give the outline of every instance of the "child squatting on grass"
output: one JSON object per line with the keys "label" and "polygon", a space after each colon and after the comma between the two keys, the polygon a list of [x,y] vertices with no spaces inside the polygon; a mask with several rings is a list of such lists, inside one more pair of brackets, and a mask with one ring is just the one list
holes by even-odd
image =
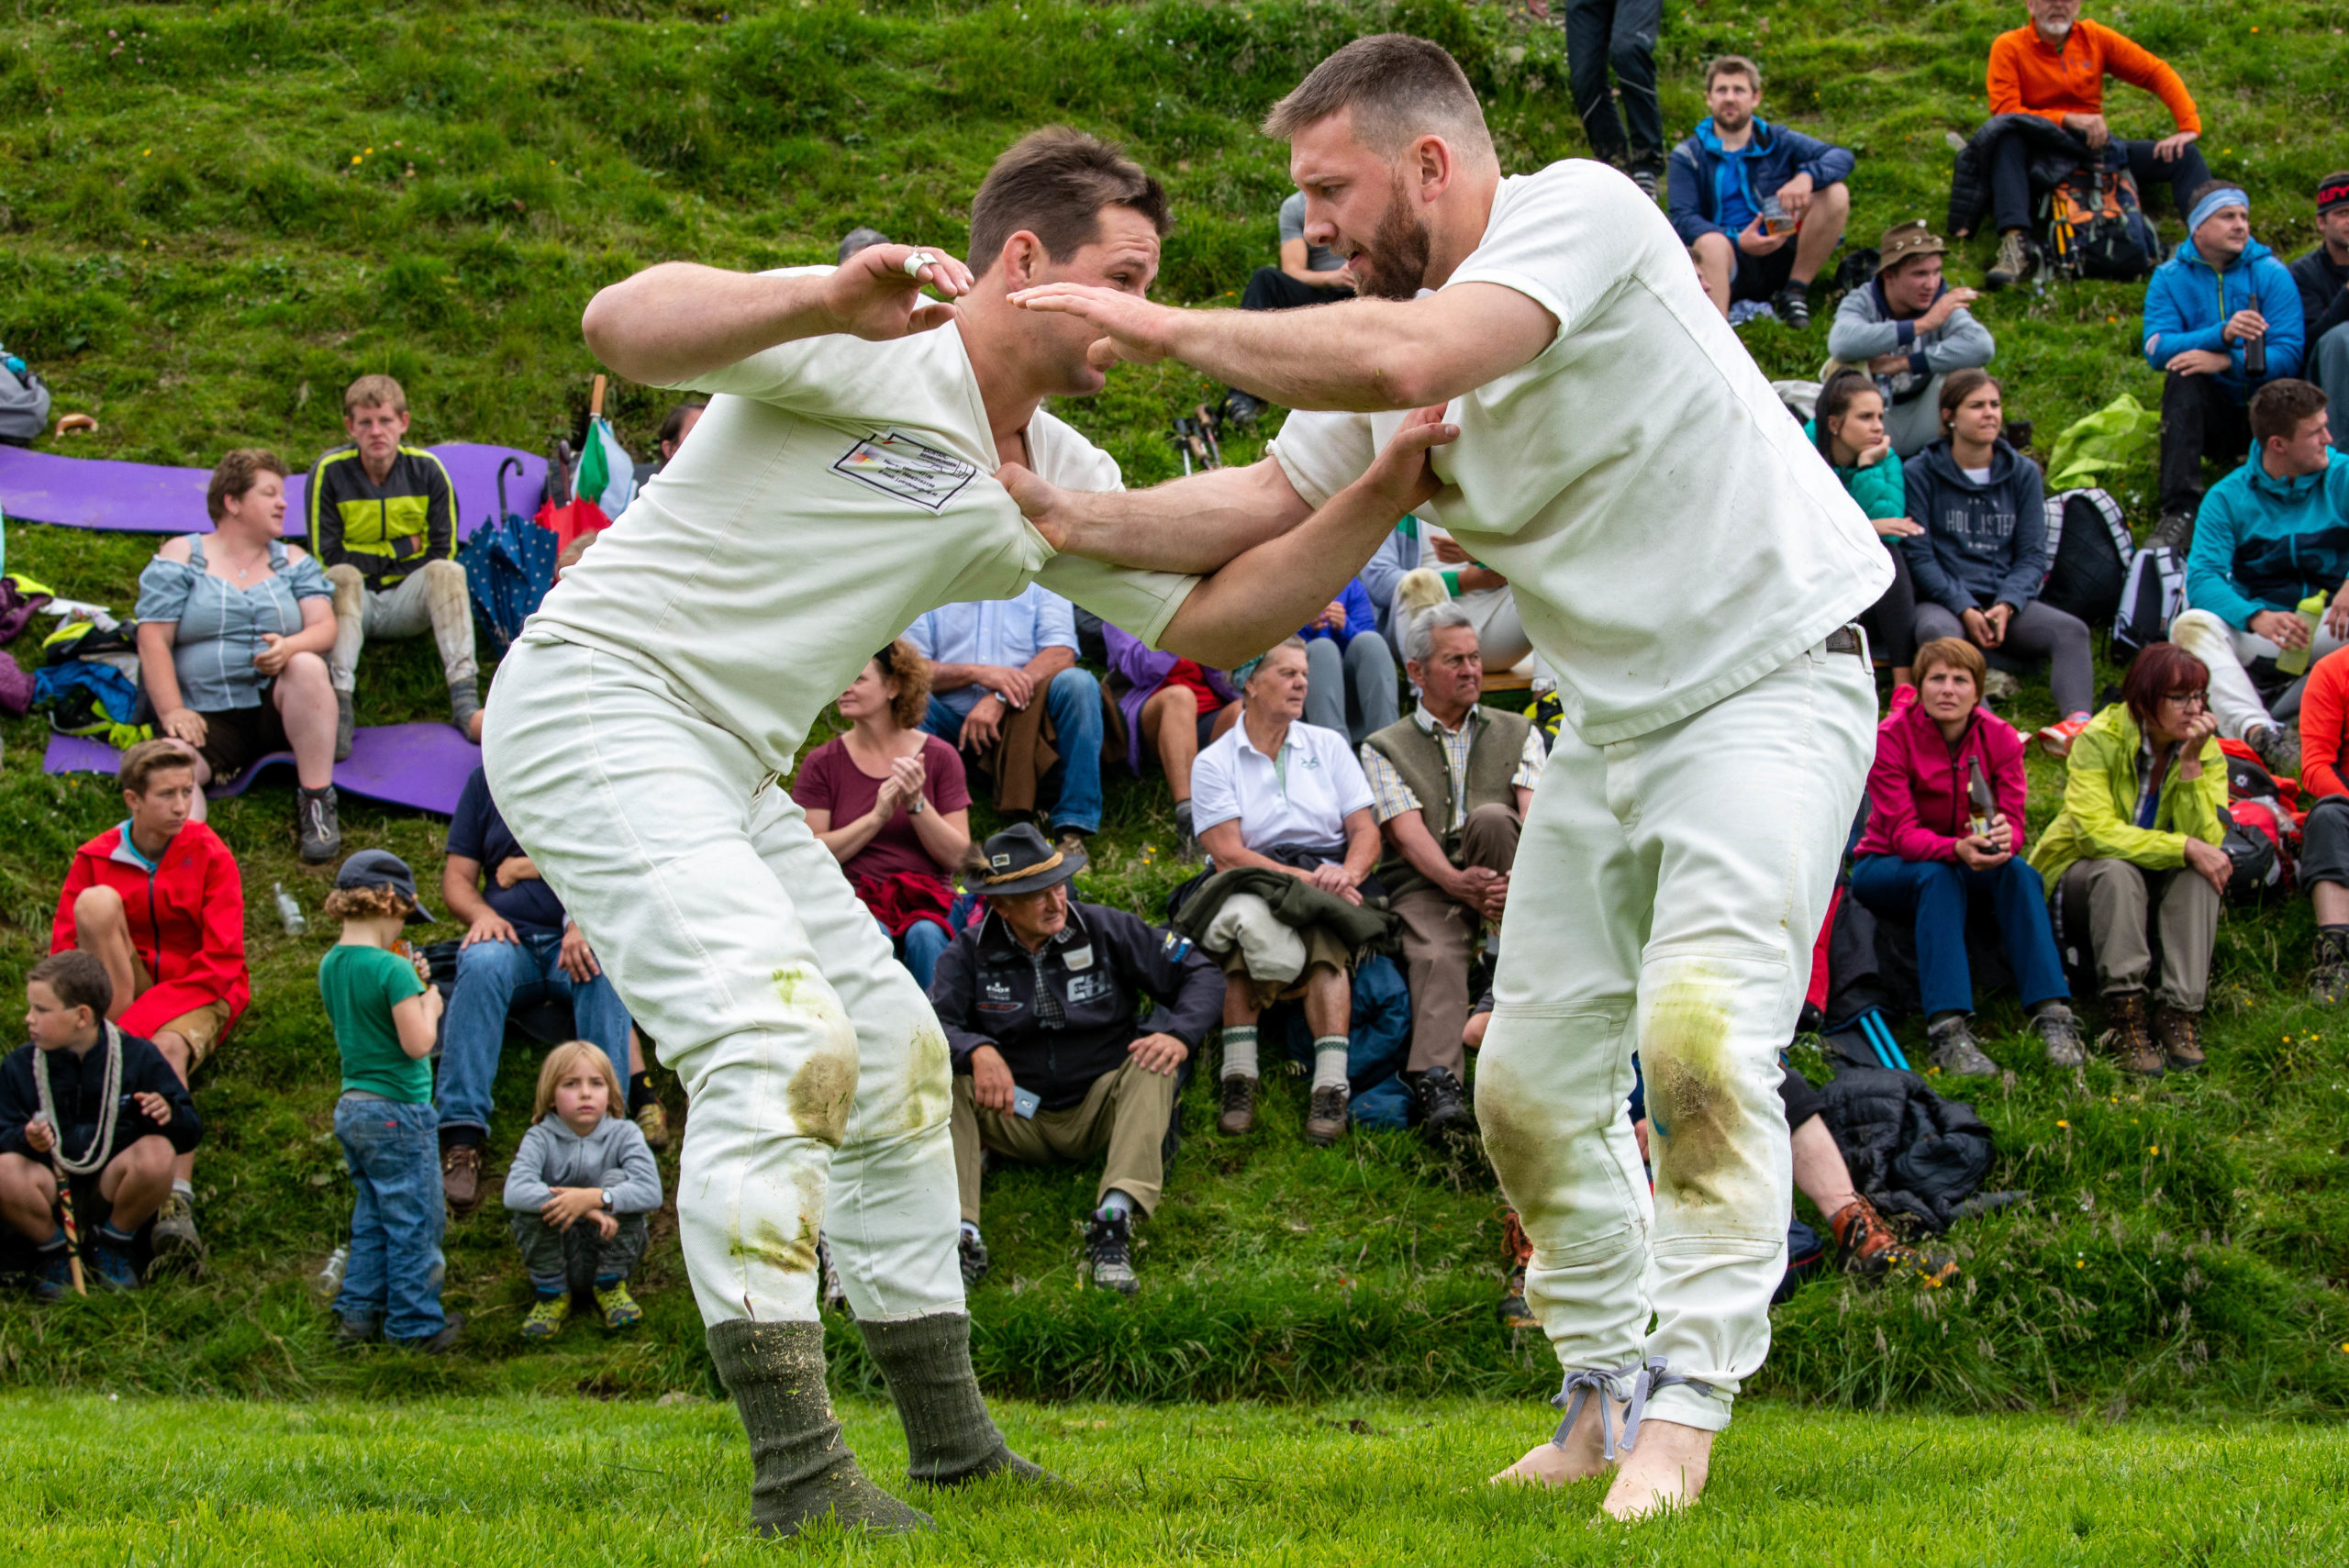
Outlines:
{"label": "child squatting on grass", "polygon": [[411,961],[395,951],[405,924],[432,921],[418,901],[410,867],[388,851],[369,849],[345,860],[323,912],[342,923],[341,940],[320,960],[318,983],[340,1052],[343,1078],[334,1122],[357,1191],[342,1285],[333,1304],[338,1341],[358,1344],[382,1329],[385,1340],[437,1353],[451,1348],[463,1327],[462,1315],[443,1313],[440,1300],[444,1214],[430,1064],[443,1000]]}
{"label": "child squatting on grass", "polygon": [[626,1285],[647,1244],[649,1214],[663,1201],[656,1162],[640,1129],[623,1115],[624,1095],[609,1059],[599,1046],[575,1040],[552,1050],[540,1069],[531,1125],[509,1166],[503,1199],[537,1299],[519,1329],[524,1339],[547,1340],[560,1332],[570,1314],[573,1288],[590,1282],[607,1330],[623,1330],[640,1322],[643,1314]]}
{"label": "child squatting on grass", "polygon": [[[203,1129],[186,1088],[157,1047],[106,1021],[114,991],[104,963],[88,952],[69,950],[39,962],[28,973],[26,1026],[31,1041],[0,1062],[0,1217],[39,1250],[34,1291],[43,1302],[61,1299],[71,1277],[69,1236],[58,1215],[60,1173],[69,1182],[94,1271],[104,1284],[123,1292],[139,1287],[133,1246],[139,1230],[151,1219],[172,1190],[173,1161],[197,1147]],[[86,1221],[105,1215],[93,1232]]]}

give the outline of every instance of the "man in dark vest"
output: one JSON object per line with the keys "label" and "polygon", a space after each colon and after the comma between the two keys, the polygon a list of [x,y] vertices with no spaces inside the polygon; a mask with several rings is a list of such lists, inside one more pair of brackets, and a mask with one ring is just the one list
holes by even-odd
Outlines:
{"label": "man in dark vest", "polygon": [[1405,635],[1407,671],[1420,697],[1413,714],[1370,736],[1360,750],[1387,852],[1376,873],[1391,893],[1391,908],[1403,924],[1402,944],[1413,1012],[1413,1036],[1404,1077],[1415,1087],[1423,1131],[1436,1137],[1468,1131],[1471,1118],[1463,1086],[1463,1033],[1471,1003],[1469,978],[1478,940],[1497,940],[1524,814],[1547,756],[1541,739],[1525,716],[1480,706],[1484,667],[1475,623],[1457,605],[1444,604],[1419,614]]}

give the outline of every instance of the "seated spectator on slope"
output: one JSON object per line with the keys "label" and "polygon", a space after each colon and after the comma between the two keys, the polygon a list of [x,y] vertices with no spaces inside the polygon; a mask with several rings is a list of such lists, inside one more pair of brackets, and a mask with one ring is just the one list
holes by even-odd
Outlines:
{"label": "seated spectator on slope", "polygon": [[2309,804],[2302,822],[2299,876],[2310,891],[2317,930],[2309,988],[2313,1000],[2332,1006],[2349,999],[2349,650],[2337,650],[2317,662],[2309,673],[2300,710],[2301,763],[2299,779],[2301,799]]}
{"label": "seated spectator on slope", "polygon": [[1984,372],[1970,368],[1947,376],[1939,400],[1944,435],[1903,468],[1908,514],[1924,531],[1901,541],[1919,599],[1914,624],[1917,642],[1960,636],[1983,651],[2047,659],[2059,722],[2040,733],[2042,744],[2056,755],[2088,717],[2094,693],[2090,637],[2086,623],[2038,598],[2049,568],[2043,477],[2036,464],[2003,439],[2002,384]]}
{"label": "seated spectator on slope", "polygon": [[[2020,997],[2053,1065],[2076,1068],[2087,1060],[2050,927],[2040,874],[2023,858],[2026,785],[2022,742],[2013,728],[1978,706],[1987,669],[1979,651],[1963,639],[1942,638],[1918,651],[1916,700],[1897,699],[1882,724],[1868,783],[1869,813],[1852,871],[1851,891],[1868,909],[1891,920],[1913,920],[1919,976],[1933,1064],[1954,1076],[1994,1076],[1998,1067],[1979,1048],[1969,1027],[1975,1002],[1967,951],[1969,915],[1977,904],[1993,912]],[[1987,811],[1972,792],[1976,777],[1990,796]]]}
{"label": "seated spectator on slope", "polygon": [[1472,623],[1457,605],[1442,605],[1420,613],[1409,631],[1408,673],[1421,695],[1411,715],[1366,740],[1359,753],[1381,825],[1386,854],[1375,872],[1402,926],[1401,944],[1414,1013],[1413,1040],[1406,1074],[1419,1096],[1422,1130],[1438,1137],[1466,1129],[1471,1119],[1464,1095],[1463,1035],[1471,1005],[1470,974],[1480,936],[1496,940],[1523,817],[1548,756],[1541,737],[1525,716],[1478,705],[1485,673]]}
{"label": "seated spectator on slope", "polygon": [[440,460],[424,448],[404,444],[411,419],[403,388],[388,375],[366,375],[352,383],[344,395],[343,420],[351,443],[322,453],[310,473],[306,497],[309,543],[332,585],[337,628],[331,669],[339,710],[334,758],[345,759],[351,751],[356,669],[367,638],[406,639],[430,631],[438,648],[449,693],[452,725],[476,743],[481,734],[473,617],[464,569],[457,561],[457,515],[452,485]]}
{"label": "seated spectator on slope", "polygon": [[[2030,115],[2072,133],[2116,168],[2124,162],[2148,204],[2157,183],[2169,183],[2178,213],[2186,215],[2210,172],[2196,145],[2202,127],[2194,102],[2178,73],[2163,60],[2111,28],[2081,17],[2082,0],[2026,0],[2031,23],[1998,36],[1991,47],[1986,77],[1991,115]],[[1998,253],[1986,281],[1993,291],[2021,283],[2037,262],[2030,237],[2033,206],[2029,170],[2034,143],[2022,133],[2011,130],[1999,137],[1990,161],[1993,220],[1999,237]],[[2158,140],[2115,140],[2103,115],[2103,80],[2110,75],[2158,96],[2175,119],[2175,132]]]}
{"label": "seated spectator on slope", "polygon": [[855,254],[873,246],[892,243],[884,232],[871,227],[860,226],[849,231],[838,243],[836,253],[836,263],[843,264]]}
{"label": "seated spectator on slope", "polygon": [[[1325,245],[1307,239],[1306,197],[1302,191],[1292,191],[1278,208],[1278,264],[1255,268],[1243,290],[1240,307],[1246,310],[1279,310],[1311,306],[1353,296],[1355,284],[1343,258]],[[1227,389],[1225,406],[1234,423],[1247,426],[1261,416],[1264,401],[1234,386]]]}
{"label": "seated spectator on slope", "polygon": [[1372,602],[1378,628],[1398,662],[1404,655],[1402,645],[1408,618],[1395,615],[1395,604],[1400,580],[1421,565],[1424,553],[1421,537],[1423,526],[1416,516],[1406,515],[1378,548],[1359,576]]}
{"label": "seated spectator on slope", "polygon": [[546,1000],[570,1006],[573,1032],[603,1050],[622,1084],[630,1082],[631,1018],[585,939],[504,822],[481,766],[474,767],[464,786],[450,823],[440,890],[451,918],[467,924],[440,1040],[437,1120],[443,1187],[450,1209],[459,1218],[468,1218],[480,1207],[483,1151],[488,1138],[494,1088],[509,1018]]}
{"label": "seated spectator on slope", "polygon": [[[1078,645],[1073,605],[1032,584],[1014,599],[948,605],[919,617],[904,637],[930,666],[929,704],[921,728],[954,746],[974,771],[993,773],[996,808],[1008,814],[1034,811],[1040,825],[1048,817],[1057,839],[1081,842],[1099,828],[1102,800],[1101,755],[1105,721],[1099,684],[1091,673],[1075,666]],[[1046,745],[1058,760],[1044,765]]]}
{"label": "seated spectator on slope", "polygon": [[[2226,467],[2240,462],[2251,443],[2246,405],[2267,382],[2299,376],[2304,330],[2297,283],[2284,264],[2251,235],[2247,198],[2238,186],[2213,182],[2198,189],[2188,218],[2190,239],[2155,271],[2147,286],[2143,314],[2143,352],[2150,365],[2165,373],[2161,425],[2159,521],[2154,538],[2184,547],[2204,491],[2202,462],[2206,455]],[[2263,362],[2255,373],[2248,361],[2254,346]]]}
{"label": "seated spectator on slope", "polygon": [[800,762],[791,791],[811,829],[832,853],[906,966],[926,991],[937,960],[953,935],[947,917],[954,897],[950,879],[970,851],[969,795],[961,758],[952,745],[918,727],[929,707],[929,664],[901,638],[875,656],[837,702],[852,729],[823,742]]}
{"label": "seated spectator on slope", "polygon": [[1813,418],[1805,428],[1821,455],[1873,523],[1896,572],[1893,584],[1861,619],[1868,634],[1871,652],[1889,664],[1895,685],[1910,685],[1916,645],[1914,584],[1899,540],[1920,535],[1925,530],[1908,516],[1904,470],[1884,425],[1885,400],[1875,378],[1865,372],[1846,368],[1831,373],[1820,391]]}
{"label": "seated spectator on slope", "polygon": [[1851,151],[1758,118],[1763,80],[1758,65],[1743,56],[1722,55],[1707,65],[1705,83],[1709,117],[1672,152],[1667,210],[1676,232],[1691,250],[1707,294],[1725,317],[1736,301],[1768,302],[1780,320],[1799,330],[1809,327],[1809,288],[1842,238],[1850,211],[1848,178],[1856,161]]}
{"label": "seated spectator on slope", "polygon": [[[191,816],[199,791],[184,746],[152,740],[126,751],[117,774],[128,812],[125,821],[80,846],[61,892],[52,925],[50,951],[85,951],[104,965],[110,983],[106,1019],[154,1045],[184,1085],[239,1018],[251,995],[245,954],[245,912],[240,873],[231,851],[210,828]],[[193,1218],[193,1146],[178,1152],[151,1241],[157,1263],[200,1272],[205,1251]]]}
{"label": "seated spectator on slope", "polygon": [[1380,848],[1370,787],[1344,733],[1300,720],[1308,701],[1307,648],[1293,638],[1268,651],[1246,677],[1241,720],[1200,753],[1195,771],[1194,821],[1218,872],[1185,908],[1216,903],[1215,921],[1200,942],[1225,970],[1219,1131],[1232,1136],[1252,1130],[1258,1083],[1258,1021],[1273,999],[1301,990],[1313,1040],[1314,1067],[1306,1131],[1308,1141],[1325,1146],[1345,1132],[1350,1089],[1351,977],[1363,941],[1380,933],[1384,922],[1365,921],[1365,934],[1350,942],[1342,929],[1343,911],[1295,907],[1304,920],[1281,918],[1262,891],[1264,873],[1297,881],[1357,910]]}
{"label": "seated spectator on slope", "polygon": [[[2316,220],[2321,242],[2290,264],[2290,272],[2299,291],[2304,322],[2304,373],[2323,389],[2330,402],[2349,400],[2349,333],[2337,329],[2349,323],[2349,171],[2327,175],[2316,191]],[[2349,447],[2349,428],[2334,434],[2335,447]]]}
{"label": "seated spectator on slope", "polygon": [[203,1129],[181,1077],[152,1044],[107,1022],[115,994],[105,966],[87,952],[54,953],[32,966],[26,978],[28,1043],[0,1062],[0,1219],[36,1249],[35,1295],[43,1303],[61,1300],[70,1284],[69,1240],[58,1218],[58,1181],[72,1183],[77,1225],[100,1283],[117,1292],[139,1287],[133,1252],[137,1232],[171,1196],[174,1162],[192,1155]]}
{"label": "seated spectator on slope", "polygon": [[[2221,899],[2232,865],[2221,846],[2228,810],[2227,766],[2206,701],[2209,674],[2199,660],[2164,641],[2140,651],[2123,679],[2122,700],[2100,711],[2070,748],[2064,809],[2044,833],[2031,861],[2064,912],[2065,943],[2089,946],[2121,1068],[2145,1076],[2200,1067],[2204,1059],[2198,1039]],[[2143,993],[2152,964],[2148,919],[2158,925],[2161,967],[2151,1019]],[[2087,910],[2086,932],[2070,924],[2080,906]]]}
{"label": "seated spectator on slope", "polygon": [[1376,627],[1376,614],[1362,578],[1350,579],[1338,599],[1299,634],[1305,645],[1309,684],[1305,698],[1305,721],[1345,735],[1356,745],[1369,734],[1394,722],[1397,716],[1397,673],[1394,656]]}
{"label": "seated spectator on slope", "polygon": [[550,1340],[567,1321],[574,1291],[591,1289],[607,1331],[620,1331],[641,1322],[642,1311],[627,1286],[649,1240],[648,1215],[662,1205],[658,1164],[641,1132],[623,1113],[625,1092],[602,1050],[585,1040],[573,1040],[551,1050],[540,1073],[531,1126],[518,1148],[502,1195],[513,1238],[531,1283],[535,1301],[518,1329],[524,1340]]}
{"label": "seated spectator on slope", "polygon": [[[1163,1147],[1179,1086],[1177,1076],[1219,1014],[1225,982],[1209,960],[1184,940],[1121,910],[1072,900],[1067,884],[1087,862],[1082,845],[1052,846],[1029,824],[990,837],[965,885],[986,898],[988,912],[980,925],[962,931],[939,962],[930,995],[948,1038],[955,1074],[952,1127],[962,1211],[961,1256],[966,1288],[983,1277],[989,1263],[979,1226],[982,1155],[986,1151],[1025,1162],[1106,1158],[1085,1243],[1095,1284],[1130,1296],[1138,1287],[1131,1262],[1131,1226],[1156,1207],[1163,1178]],[[1138,1009],[1144,997],[1154,1005],[1146,1028]]]}
{"label": "seated spectator on slope", "polygon": [[1104,627],[1109,669],[1124,684],[1117,698],[1127,729],[1128,764],[1138,776],[1143,772],[1144,747],[1158,760],[1169,784],[1177,831],[1177,857],[1186,862],[1198,858],[1192,806],[1193,767],[1199,750],[1222,734],[1238,719],[1237,695],[1222,672],[1205,669],[1192,661],[1154,650],[1112,624]]}
{"label": "seated spectator on slope", "polygon": [[[2302,765],[2299,739],[2291,727],[2274,720],[2246,667],[2291,649],[2308,650],[2320,660],[2349,641],[2349,461],[2332,447],[2326,395],[2310,383],[2288,378],[2268,383],[2253,397],[2249,411],[2254,450],[2243,464],[2211,488],[2202,499],[2188,563],[2185,610],[2174,619],[2169,637],[2209,667],[2211,711],[2220,737],[2244,740],[2277,772],[2295,772]],[[2332,597],[2314,629],[2298,614],[2300,603],[2320,594]]]}
{"label": "seated spectator on slope", "polygon": [[[690,401],[674,406],[665,416],[657,434],[657,457],[634,465],[634,478],[640,491],[647,480],[665,468],[707,408],[707,404]],[[593,537],[593,532],[575,536],[573,542]]]}
{"label": "seated spectator on slope", "polygon": [[284,471],[273,453],[247,449],[228,451],[217,466],[206,490],[214,533],[169,539],[142,572],[136,613],[140,674],[161,735],[171,737],[195,762],[197,786],[190,814],[200,822],[206,814],[202,784],[231,778],[265,755],[292,749],[297,778],[297,842],[302,860],[321,864],[339,853],[340,840],[334,780],[335,706],[327,660],[337,634],[331,591],[315,559],[282,539]]}
{"label": "seated spectator on slope", "polygon": [[1977,297],[1974,289],[1950,287],[1943,279],[1944,241],[1930,232],[1924,219],[1914,219],[1886,230],[1880,239],[1880,265],[1869,286],[1845,294],[1829,330],[1829,351],[1835,361],[1868,372],[1885,400],[1884,425],[1900,458],[1911,458],[1940,435],[1939,395],[1945,375],[1960,369],[1986,367],[1995,355],[1992,335],[1965,308]]}

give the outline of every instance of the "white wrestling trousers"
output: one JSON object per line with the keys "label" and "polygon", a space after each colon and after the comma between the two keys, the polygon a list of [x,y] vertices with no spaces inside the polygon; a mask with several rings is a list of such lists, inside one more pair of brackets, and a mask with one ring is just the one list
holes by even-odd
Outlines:
{"label": "white wrestling trousers", "polygon": [[[1526,1295],[1565,1370],[1624,1371],[1653,1357],[1712,1388],[1662,1387],[1647,1414],[1709,1431],[1727,1427],[1733,1396],[1768,1351],[1768,1302],[1783,1273],[1792,1192],[1789,1133],[1776,1087],[1810,975],[1811,953],[1875,749],[1876,688],[1865,658],[1815,648],[1700,713],[1630,740],[1592,748],[1563,726],[1522,830],[1505,916],[1494,1013],[1478,1065],[1475,1104],[1493,1165],[1533,1245]],[[1627,1107],[1636,1049],[1644,1078],[1656,1185],[1652,1200]]]}
{"label": "white wrestling trousers", "polygon": [[951,1138],[951,1067],[946,1041],[929,1002],[787,794],[742,740],[685,706],[656,673],[608,653],[527,634],[500,663],[484,725],[490,792],[509,828],[588,939],[620,995],[690,1095],[677,1196],[682,1248],[705,1322],[818,1318],[817,1235],[821,1227],[855,1315],[885,1321],[964,1308],[955,1246],[959,1214]]}

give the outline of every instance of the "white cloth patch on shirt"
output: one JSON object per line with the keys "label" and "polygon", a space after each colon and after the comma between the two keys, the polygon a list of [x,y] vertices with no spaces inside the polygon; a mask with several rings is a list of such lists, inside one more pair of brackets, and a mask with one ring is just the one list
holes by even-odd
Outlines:
{"label": "white cloth patch on shirt", "polygon": [[895,431],[885,431],[856,443],[832,465],[835,471],[873,488],[938,512],[978,473],[976,465]]}

